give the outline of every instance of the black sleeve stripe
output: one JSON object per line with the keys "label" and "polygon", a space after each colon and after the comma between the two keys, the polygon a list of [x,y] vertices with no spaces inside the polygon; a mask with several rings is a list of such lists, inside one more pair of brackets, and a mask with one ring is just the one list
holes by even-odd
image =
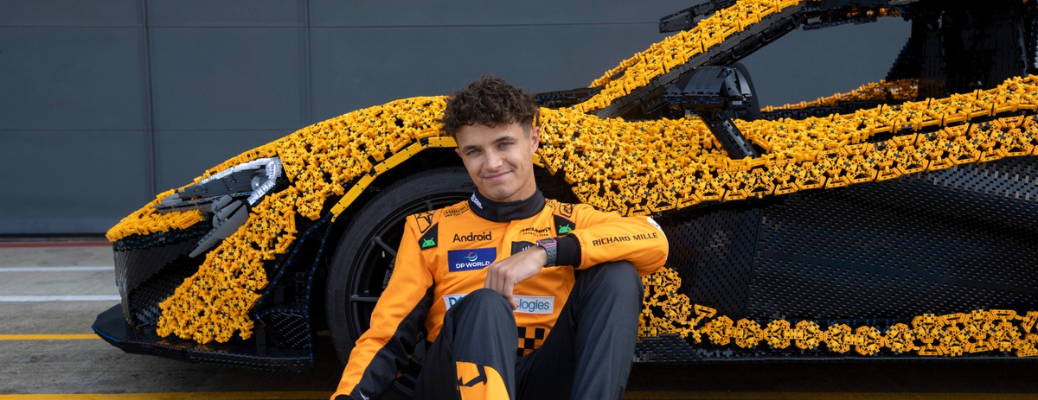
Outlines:
{"label": "black sleeve stripe", "polygon": [[559,265],[579,267],[581,260],[581,249],[579,240],[574,235],[567,235],[557,238],[557,259],[556,264]]}

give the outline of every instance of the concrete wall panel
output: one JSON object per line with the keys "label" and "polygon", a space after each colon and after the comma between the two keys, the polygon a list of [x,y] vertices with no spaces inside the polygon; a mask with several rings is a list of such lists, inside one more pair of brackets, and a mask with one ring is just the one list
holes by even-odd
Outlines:
{"label": "concrete wall panel", "polygon": [[119,26],[137,26],[140,22],[140,0],[3,0],[0,4],[0,26],[102,26],[106,27]]}
{"label": "concrete wall panel", "polygon": [[312,26],[355,27],[445,26],[497,26],[505,24],[555,25],[568,24],[658,23],[659,18],[698,4],[703,1],[662,0],[658,1],[633,1],[613,0],[574,2],[563,2],[547,0],[516,1],[440,0],[424,1],[392,0],[373,2],[329,0],[312,0],[310,4],[311,22]]}
{"label": "concrete wall panel", "polygon": [[0,28],[0,129],[13,130],[51,129],[74,130],[144,129],[146,112],[139,28],[38,28],[16,27],[12,28]]}
{"label": "concrete wall panel", "polygon": [[222,0],[218,1],[204,0],[148,0],[148,10],[149,24],[154,27],[266,27],[301,27],[305,19],[306,2],[297,0]]}
{"label": "concrete wall panel", "polygon": [[200,29],[155,28],[152,32],[152,46],[154,116],[155,130],[226,129],[290,129],[309,123],[303,106],[304,74],[306,61],[302,56],[303,34],[300,29],[284,28],[258,29],[250,28]]}
{"label": "concrete wall panel", "polygon": [[665,37],[652,25],[631,25],[572,26],[566,25],[537,27],[529,26],[482,27],[329,28],[316,29],[312,35],[313,75],[314,109],[319,120],[357,109],[401,98],[423,95],[447,95],[461,88],[471,80],[485,73],[493,73],[533,92],[584,87],[624,59]]}
{"label": "concrete wall panel", "polygon": [[154,198],[147,191],[147,174],[145,168],[145,147],[144,133],[140,131],[106,131],[92,132],[40,131],[22,132],[0,131],[0,169],[3,173],[3,184],[0,190],[0,233],[37,233],[104,232],[113,224]]}

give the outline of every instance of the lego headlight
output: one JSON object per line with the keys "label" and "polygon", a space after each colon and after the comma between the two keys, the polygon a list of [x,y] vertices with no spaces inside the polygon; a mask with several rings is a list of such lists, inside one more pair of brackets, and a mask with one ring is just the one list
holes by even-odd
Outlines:
{"label": "lego headlight", "polygon": [[200,241],[198,246],[189,256],[194,257],[208,249],[238,229],[248,219],[248,206],[253,206],[264,196],[275,191],[280,182],[284,182],[282,165],[279,158],[272,157],[250,161],[219,172],[199,181],[200,183],[183,188],[168,196],[155,207],[161,212],[191,209],[199,209],[212,215],[213,229]]}

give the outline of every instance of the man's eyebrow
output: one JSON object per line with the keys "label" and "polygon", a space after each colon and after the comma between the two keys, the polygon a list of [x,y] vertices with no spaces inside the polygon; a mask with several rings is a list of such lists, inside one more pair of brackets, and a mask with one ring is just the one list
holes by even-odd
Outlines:
{"label": "man's eyebrow", "polygon": [[499,143],[507,141],[515,140],[515,138],[511,135],[504,135],[493,141],[492,143],[496,144]]}
{"label": "man's eyebrow", "polygon": [[[516,140],[514,136],[509,134],[506,134],[494,140],[491,144],[496,144],[504,142]],[[467,152],[470,150],[478,150],[479,147],[475,145],[467,145],[461,148],[461,152]]]}

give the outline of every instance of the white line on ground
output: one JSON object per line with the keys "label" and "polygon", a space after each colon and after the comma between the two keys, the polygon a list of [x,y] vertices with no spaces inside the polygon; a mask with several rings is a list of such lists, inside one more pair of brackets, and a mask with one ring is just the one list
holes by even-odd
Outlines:
{"label": "white line on ground", "polygon": [[40,266],[34,266],[32,267],[0,267],[0,272],[81,272],[104,271],[113,271],[115,266],[54,266],[50,267]]}
{"label": "white line on ground", "polygon": [[67,302],[78,301],[119,301],[122,299],[117,295],[70,295],[66,296],[0,296],[0,302],[42,302],[63,301]]}

